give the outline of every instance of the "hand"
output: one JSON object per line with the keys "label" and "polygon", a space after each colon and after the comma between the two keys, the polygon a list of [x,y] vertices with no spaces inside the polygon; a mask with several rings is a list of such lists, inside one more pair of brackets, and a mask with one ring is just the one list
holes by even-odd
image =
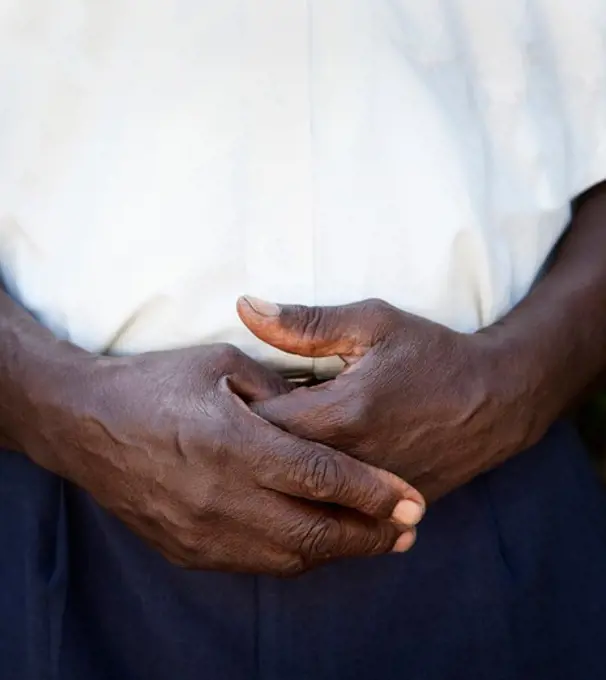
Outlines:
{"label": "hand", "polygon": [[[58,396],[53,393],[52,418],[44,417],[43,435],[28,443],[30,456],[54,460],[53,469],[83,488],[171,561],[189,568],[291,575],[329,559],[407,549],[414,542],[414,532],[402,525],[416,523],[422,514],[422,497],[401,480],[320,445],[302,441],[275,428],[250,411],[246,403],[289,391],[288,383],[232,347],[223,345],[147,354],[123,358],[88,357],[69,373],[77,377]],[[401,526],[390,519],[394,513]]]}
{"label": "hand", "polygon": [[257,403],[254,408],[256,412],[285,431],[307,440],[324,443],[370,464],[401,475],[421,491],[427,500],[433,500],[460,486],[532,442],[533,422],[515,376],[525,375],[514,357],[503,357],[491,334],[465,335],[405,312],[377,299],[339,307],[278,306],[251,298],[240,298],[237,310],[246,326],[262,340],[282,350],[307,357],[341,356],[348,367],[333,380]]}

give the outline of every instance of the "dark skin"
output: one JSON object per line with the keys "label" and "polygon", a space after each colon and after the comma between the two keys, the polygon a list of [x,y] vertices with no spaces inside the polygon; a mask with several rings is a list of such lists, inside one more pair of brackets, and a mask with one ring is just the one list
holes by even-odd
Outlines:
{"label": "dark skin", "polygon": [[[313,442],[325,441],[346,452],[414,479],[432,500],[503,461],[540,438],[550,424],[606,369],[606,194],[601,187],[585,199],[549,273],[520,306],[498,323],[476,335],[463,335],[374,301],[337,309],[282,308],[275,317],[258,316],[243,299],[239,306],[244,321],[260,336],[277,346],[311,355],[342,353],[352,368],[321,387],[291,391],[288,385],[238,352],[224,346],[150,354],[126,359],[98,358],[55,339],[5,295],[0,293],[0,422],[6,446],[26,452],[35,462],[81,485],[172,561],[191,567],[292,575],[329,559],[352,554],[377,554],[391,549],[407,550],[415,536],[401,527],[417,522],[423,510],[420,496],[404,482]],[[250,410],[252,402],[256,411],[282,428],[272,427]],[[289,429],[305,439],[285,435]]]}
{"label": "dark skin", "polygon": [[293,576],[330,559],[405,551],[414,544],[414,526],[423,514],[423,498],[401,479],[322,445],[295,438],[266,422],[250,410],[248,404],[288,392],[292,388],[282,378],[226,344],[116,358],[92,355],[54,337],[6,295],[0,292],[0,381],[3,397],[0,407],[0,422],[4,446],[26,453],[34,462],[80,486],[174,564],[190,568]]}
{"label": "dark skin", "polygon": [[364,461],[403,476],[432,502],[537,442],[555,420],[569,408],[606,369],[606,189],[601,184],[579,200],[577,212],[549,270],[525,300],[500,321],[476,334],[462,334],[395,308],[383,301],[371,300],[340,307],[278,306],[249,298],[239,300],[239,314],[249,329],[264,341],[282,350],[308,357],[342,356],[348,367],[334,380],[259,402],[254,408],[262,417],[296,436],[328,445]]}

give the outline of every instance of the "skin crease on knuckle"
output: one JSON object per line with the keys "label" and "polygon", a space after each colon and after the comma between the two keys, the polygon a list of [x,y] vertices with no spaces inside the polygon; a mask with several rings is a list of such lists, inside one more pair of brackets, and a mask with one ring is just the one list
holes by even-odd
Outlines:
{"label": "skin crease on knuckle", "polygon": [[335,457],[328,452],[322,452],[312,455],[300,456],[297,462],[293,465],[291,473],[293,482],[299,485],[308,492],[310,496],[318,500],[335,499],[341,496],[345,482],[342,477],[341,469]]}
{"label": "skin crease on knuckle", "polygon": [[300,538],[300,553],[308,564],[312,564],[317,561],[323,559],[328,559],[334,555],[334,546],[339,544],[340,534],[342,530],[338,522],[334,519],[327,516],[314,521],[305,528]]}
{"label": "skin crease on knuckle", "polygon": [[303,337],[309,340],[313,343],[314,338],[322,336],[322,326],[324,322],[324,318],[319,309],[311,307],[313,308],[306,309],[304,313],[299,312],[296,318],[300,319],[301,331]]}

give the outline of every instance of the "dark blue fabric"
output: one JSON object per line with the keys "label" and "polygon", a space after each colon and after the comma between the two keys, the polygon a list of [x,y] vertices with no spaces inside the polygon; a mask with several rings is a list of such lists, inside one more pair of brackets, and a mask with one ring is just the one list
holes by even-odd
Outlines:
{"label": "dark blue fabric", "polygon": [[101,509],[87,495],[32,465],[22,455],[0,452],[0,679],[5,680],[521,680],[598,680],[606,677],[606,508],[604,496],[572,427],[559,423],[539,445],[435,505],[421,525],[417,547],[407,555],[332,564],[293,581],[209,573],[186,573],[168,564]]}

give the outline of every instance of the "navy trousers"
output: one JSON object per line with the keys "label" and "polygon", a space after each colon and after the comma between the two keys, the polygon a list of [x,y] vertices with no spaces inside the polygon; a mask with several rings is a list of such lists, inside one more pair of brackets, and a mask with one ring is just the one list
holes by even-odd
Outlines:
{"label": "navy trousers", "polygon": [[606,678],[606,501],[573,428],[562,422],[537,446],[493,472],[478,479],[432,507],[420,528],[418,544],[409,554],[347,561],[330,565],[293,580],[214,573],[187,573],[167,563],[93,502],[88,495],[33,465],[22,455],[0,451],[0,676],[1,680],[535,680],[598,680]]}

